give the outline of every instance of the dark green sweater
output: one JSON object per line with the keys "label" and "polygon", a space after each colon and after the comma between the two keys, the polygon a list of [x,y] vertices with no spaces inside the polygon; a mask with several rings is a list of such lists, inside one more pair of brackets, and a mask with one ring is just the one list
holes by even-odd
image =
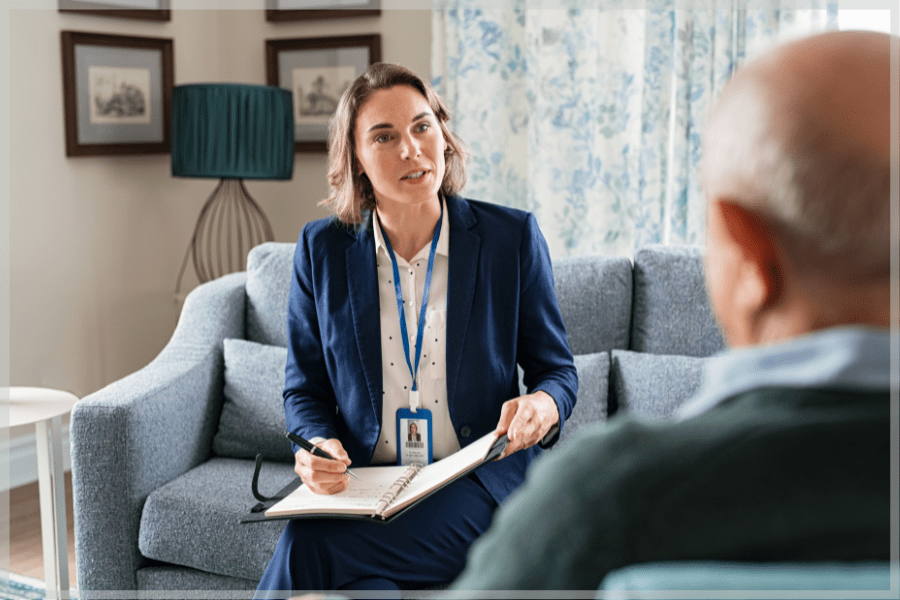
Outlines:
{"label": "dark green sweater", "polygon": [[613,569],[640,562],[695,560],[759,561],[794,561],[888,559],[889,548],[889,394],[824,390],[762,389],[736,396],[695,418],[679,422],[647,422],[624,416],[581,432],[560,449],[545,454],[531,469],[525,485],[499,510],[489,531],[473,546],[464,572],[454,585],[454,589],[596,589],[604,576]]}

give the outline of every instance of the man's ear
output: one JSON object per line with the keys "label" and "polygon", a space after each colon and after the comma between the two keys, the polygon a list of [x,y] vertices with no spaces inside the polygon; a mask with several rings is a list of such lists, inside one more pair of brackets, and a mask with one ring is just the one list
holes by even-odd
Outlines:
{"label": "man's ear", "polygon": [[754,307],[760,311],[772,306],[779,301],[782,290],[781,285],[783,273],[779,254],[773,242],[774,234],[768,222],[760,216],[736,203],[728,200],[715,200],[711,208],[719,212],[725,235],[729,237],[740,254],[742,275],[737,294],[741,301],[747,303],[747,308]]}

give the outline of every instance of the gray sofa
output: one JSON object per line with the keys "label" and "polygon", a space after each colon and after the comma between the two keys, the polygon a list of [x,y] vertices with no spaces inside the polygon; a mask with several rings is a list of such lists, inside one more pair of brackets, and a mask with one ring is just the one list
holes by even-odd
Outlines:
{"label": "gray sofa", "polygon": [[[267,243],[250,251],[247,272],[229,275],[199,287],[188,296],[173,338],[156,359],[145,368],[81,400],[72,413],[71,428],[77,568],[80,598],[110,597],[110,589],[126,597],[131,590],[240,590],[256,588],[285,523],[241,524],[239,519],[255,501],[249,489],[257,451],[267,458],[259,480],[262,494],[271,494],[293,479],[290,445],[285,441],[281,396],[286,348],[285,320],[293,252],[292,244]],[[637,251],[634,260],[596,255],[554,261],[556,289],[579,375],[578,402],[558,445],[563,445],[576,430],[603,421],[616,412],[630,411],[665,418],[698,387],[703,359],[725,347],[705,297],[700,248],[654,246]]]}

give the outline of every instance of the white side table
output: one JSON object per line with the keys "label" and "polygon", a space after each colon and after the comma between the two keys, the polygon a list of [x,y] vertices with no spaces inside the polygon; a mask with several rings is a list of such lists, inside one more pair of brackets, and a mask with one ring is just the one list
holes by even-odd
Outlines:
{"label": "white side table", "polygon": [[[36,435],[42,539],[47,598],[67,598],[69,589],[68,554],[62,437],[62,418],[71,411],[78,398],[71,393],[55,390],[39,388],[10,387],[8,398],[10,438],[34,431]],[[2,394],[3,404],[6,404],[6,394]]]}

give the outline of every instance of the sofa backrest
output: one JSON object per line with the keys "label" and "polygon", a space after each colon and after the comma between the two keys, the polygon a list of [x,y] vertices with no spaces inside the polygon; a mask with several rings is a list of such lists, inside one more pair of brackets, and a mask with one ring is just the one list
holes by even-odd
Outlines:
{"label": "sofa backrest", "polygon": [[[631,263],[626,257],[586,256],[553,261],[555,286],[562,315],[568,331],[569,341],[573,354],[587,354],[627,348],[632,301],[632,286]],[[269,345],[287,346],[285,326],[295,244],[268,242],[253,248],[248,257],[246,340]]]}

